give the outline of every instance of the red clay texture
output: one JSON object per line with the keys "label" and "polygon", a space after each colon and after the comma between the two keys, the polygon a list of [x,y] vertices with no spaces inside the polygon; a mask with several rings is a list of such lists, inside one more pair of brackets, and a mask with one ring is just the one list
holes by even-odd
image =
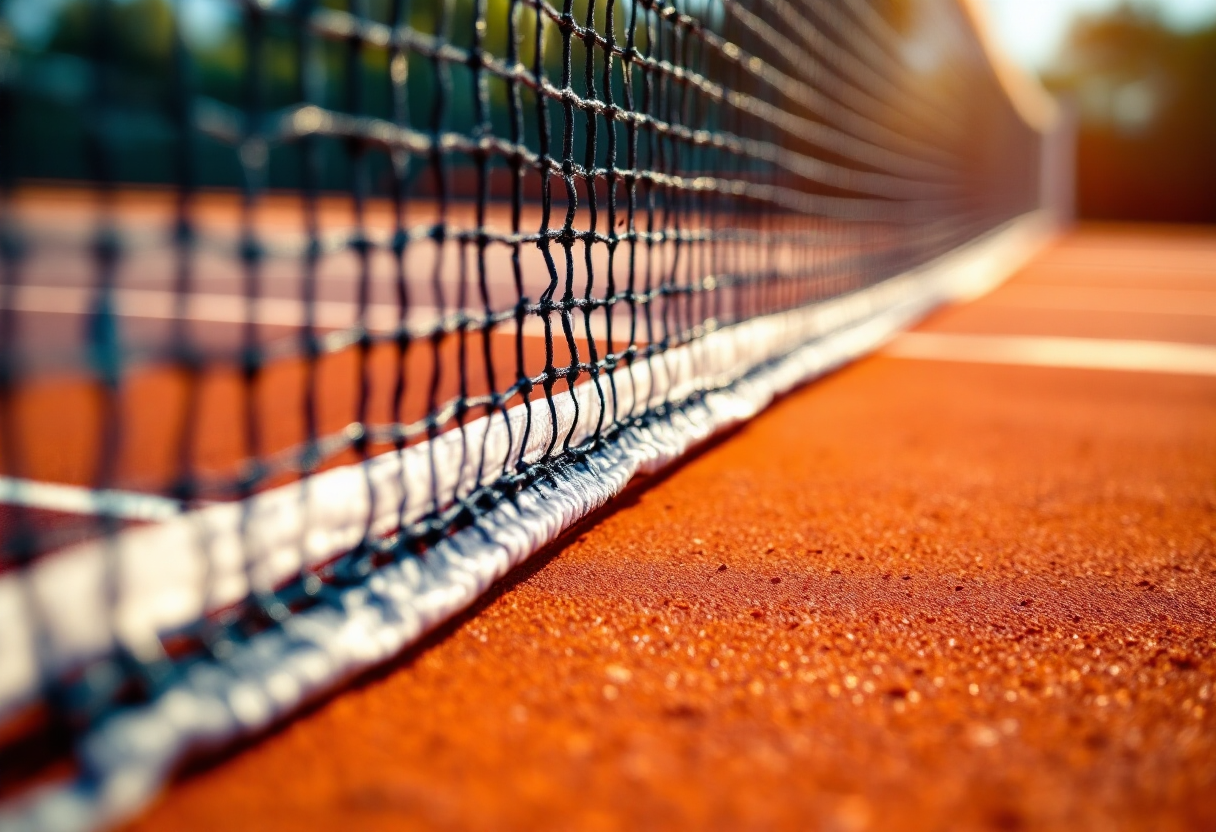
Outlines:
{"label": "red clay texture", "polygon": [[524,571],[442,639],[236,755],[182,778],[132,830],[636,830],[1193,830],[1216,829],[1216,381],[1200,377],[919,362],[875,357],[792,395],[730,438],[619,503],[617,509]]}

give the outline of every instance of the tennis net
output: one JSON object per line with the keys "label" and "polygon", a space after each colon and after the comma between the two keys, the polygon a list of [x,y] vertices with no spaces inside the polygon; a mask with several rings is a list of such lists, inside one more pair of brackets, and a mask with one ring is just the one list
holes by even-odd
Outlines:
{"label": "tennis net", "polygon": [[952,0],[568,0],[559,7],[546,0],[71,0],[4,21],[0,39],[0,344],[0,726],[10,761],[51,736],[71,747],[76,773],[53,786],[9,794],[12,817],[35,828],[93,827],[133,812],[184,758],[258,731],[366,668],[392,658],[626,485],[796,385],[867,351],[941,302],[986,285],[1043,229],[1051,129],[994,65],[968,10]]}

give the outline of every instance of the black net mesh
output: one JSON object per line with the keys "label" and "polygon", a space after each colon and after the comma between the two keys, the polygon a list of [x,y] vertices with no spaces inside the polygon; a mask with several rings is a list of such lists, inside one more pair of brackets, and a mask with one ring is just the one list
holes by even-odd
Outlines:
{"label": "black net mesh", "polygon": [[[609,443],[622,430],[683,403],[622,397],[631,370],[745,321],[843,296],[907,271],[1037,207],[1041,136],[1017,115],[965,16],[953,2],[876,0],[566,0],[352,0],[348,2],[73,0],[5,20],[0,36],[0,234],[0,461],[6,481],[0,578],[15,578],[52,553],[218,501],[237,501],[330,469],[456,435],[446,456],[431,451],[428,506],[402,515],[388,535],[368,526],[360,543],[135,649],[119,641],[85,661],[44,661],[31,694],[0,702],[0,717],[34,708],[40,722],[73,736],[123,704],[153,698],[190,663],[216,660],[235,642],[326,600],[329,588],[360,581],[380,563],[419,556],[438,539],[551,472]],[[540,455],[493,455],[463,433],[472,422],[538,401],[521,429],[550,436]],[[62,511],[38,497],[42,484],[66,485],[84,508]],[[476,476],[444,492],[440,465],[476,466]],[[31,594],[22,608],[38,640],[41,601]],[[578,386],[590,384],[601,407],[578,413]],[[573,425],[559,419],[565,398],[576,405]]]}

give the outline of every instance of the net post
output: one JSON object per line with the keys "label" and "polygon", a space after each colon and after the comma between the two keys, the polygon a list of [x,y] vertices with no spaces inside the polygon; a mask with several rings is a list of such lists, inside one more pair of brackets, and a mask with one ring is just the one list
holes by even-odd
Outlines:
{"label": "net post", "polygon": [[1058,100],[1057,117],[1051,127],[1043,136],[1041,147],[1039,197],[1041,206],[1048,211],[1054,225],[1060,229],[1070,226],[1076,221],[1076,159],[1079,122],[1076,101]]}

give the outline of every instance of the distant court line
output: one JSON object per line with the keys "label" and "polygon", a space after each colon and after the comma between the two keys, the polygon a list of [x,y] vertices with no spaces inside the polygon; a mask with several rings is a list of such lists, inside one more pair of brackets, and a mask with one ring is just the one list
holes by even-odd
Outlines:
{"label": "distant court line", "polygon": [[1103,261],[1091,262],[1084,255],[1072,258],[1042,259],[1034,264],[1034,270],[1074,270],[1080,268],[1093,272],[1136,272],[1152,279],[1152,275],[1160,273],[1181,273],[1192,276],[1216,280],[1215,264],[1203,262],[1192,264],[1166,263],[1154,263],[1150,265],[1134,261],[1129,262]]}
{"label": "distant court line", "polygon": [[[243,296],[231,294],[201,293],[191,295],[182,315],[177,309],[178,296],[172,291],[141,289],[116,289],[112,293],[118,314],[125,317],[161,320],[187,320],[195,322],[240,325],[247,322],[250,305]],[[85,315],[89,313],[97,297],[96,289],[80,287],[21,286],[15,290],[5,306],[18,311],[28,313]],[[255,323],[262,326],[303,327],[309,304],[297,298],[259,297],[253,304]],[[316,300],[311,302],[315,326],[325,329],[345,329],[360,322],[360,306],[352,301]],[[392,332],[402,323],[398,304],[368,303],[366,311],[366,324],[374,332]],[[438,324],[441,319],[440,311],[435,307],[415,306],[409,310],[406,321],[411,328],[421,330]],[[524,325],[524,334],[545,336],[544,320],[530,315]],[[597,339],[606,337],[607,328],[596,316],[591,321],[591,335]],[[618,332],[629,332],[629,319],[622,318],[614,322]],[[581,313],[575,315],[578,330],[583,330],[586,323]],[[451,307],[445,312],[452,315],[457,310]],[[555,325],[560,328],[559,318],[554,315]]]}
{"label": "distant court line", "polygon": [[181,513],[181,504],[175,500],[155,495],[116,490],[98,490],[82,487],[0,476],[0,504],[13,505],[59,512],[86,515],[104,515],[126,520],[145,521],[160,521],[167,520]]}
{"label": "distant court line", "polygon": [[882,353],[895,358],[977,363],[1216,376],[1216,346],[1151,341],[1053,337],[1009,336],[914,332],[899,336]]}
{"label": "distant court line", "polygon": [[[183,319],[208,323],[242,324],[246,322],[250,305],[244,297],[236,294],[201,293],[190,296],[183,316],[178,310],[178,296],[172,290],[118,289],[112,292],[119,316],[171,320]],[[61,314],[87,314],[98,296],[95,289],[80,287],[22,286],[17,289],[8,303],[9,307],[22,312]],[[253,303],[255,322],[267,326],[299,327],[305,323],[307,308],[305,301],[293,298],[260,297]],[[325,328],[351,326],[359,320],[358,305],[354,302],[317,300],[312,303],[315,325]],[[400,320],[399,306],[374,303],[368,306],[368,322],[373,329],[392,329]],[[437,317],[437,309],[415,308],[410,316],[419,320],[432,320]]]}
{"label": "distant court line", "polygon": [[986,300],[987,304],[1008,307],[1078,311],[1209,317],[1216,317],[1216,291],[1164,289],[1061,287],[1028,286],[1013,284],[995,293]]}

